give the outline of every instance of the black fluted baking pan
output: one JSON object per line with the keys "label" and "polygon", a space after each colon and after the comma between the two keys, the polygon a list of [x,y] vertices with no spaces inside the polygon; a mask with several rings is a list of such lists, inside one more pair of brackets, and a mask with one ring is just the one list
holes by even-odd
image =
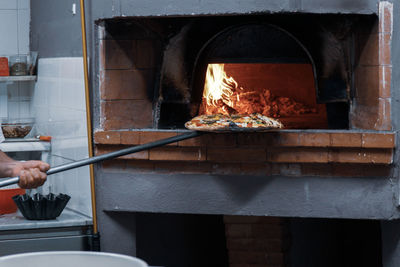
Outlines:
{"label": "black fluted baking pan", "polygon": [[56,195],[51,193],[47,195],[43,195],[38,193],[32,196],[32,197],[26,194],[22,195],[17,195],[12,198],[20,211],[25,218],[29,220],[49,220],[57,218],[60,215],[70,199],[70,196],[65,194],[61,194]]}

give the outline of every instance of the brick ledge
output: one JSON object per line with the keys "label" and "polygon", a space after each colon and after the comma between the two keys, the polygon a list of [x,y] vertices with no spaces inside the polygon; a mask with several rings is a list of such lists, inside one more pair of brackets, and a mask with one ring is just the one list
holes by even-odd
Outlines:
{"label": "brick ledge", "polygon": [[[122,159],[160,161],[186,161],[209,162],[236,163],[242,162],[257,163],[340,163],[363,164],[381,164],[388,165],[393,163],[393,150],[395,146],[395,134],[391,132],[338,132],[319,132],[278,132],[250,133],[208,134],[192,139],[121,157]],[[177,135],[179,132],[169,131],[101,131],[95,133],[96,154],[102,154],[126,147],[128,145],[138,145]]]}
{"label": "brick ledge", "polygon": [[[319,131],[275,131],[259,133],[208,133],[199,137],[171,144],[169,146],[195,147],[200,146],[222,146],[237,147],[241,146],[274,147],[334,147],[357,148],[387,148],[385,149],[395,148],[395,132],[371,132],[349,131]],[[138,145],[181,134],[181,131],[172,131],[155,130],[151,131],[98,131],[94,133],[94,144],[131,145]]]}

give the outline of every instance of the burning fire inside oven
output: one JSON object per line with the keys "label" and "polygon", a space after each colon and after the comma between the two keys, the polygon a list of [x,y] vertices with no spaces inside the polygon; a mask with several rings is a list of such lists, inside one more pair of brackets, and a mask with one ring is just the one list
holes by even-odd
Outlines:
{"label": "burning fire inside oven", "polygon": [[291,97],[279,96],[274,95],[269,88],[242,88],[233,77],[229,77],[225,71],[225,64],[209,64],[207,70],[206,79],[203,94],[203,104],[200,114],[211,114],[220,113],[228,115],[235,114],[245,114],[260,113],[264,115],[276,118],[283,116],[290,116],[317,112],[316,107],[312,108],[303,103],[297,101]]}
{"label": "burning fire inside oven", "polygon": [[212,63],[207,65],[207,69],[202,98],[202,102],[199,109],[199,115],[210,115],[214,114],[233,115],[243,115],[260,114],[272,118],[277,118],[289,127],[296,127],[296,122],[303,121],[314,121],[320,124],[327,119],[324,105],[317,104],[312,66],[308,64],[281,64],[259,63]]}

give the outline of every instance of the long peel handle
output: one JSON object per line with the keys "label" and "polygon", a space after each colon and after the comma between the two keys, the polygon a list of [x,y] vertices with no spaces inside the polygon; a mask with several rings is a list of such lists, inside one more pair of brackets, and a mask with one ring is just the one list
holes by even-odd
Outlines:
{"label": "long peel handle", "polygon": [[14,178],[5,179],[7,180],[0,181],[0,188],[3,187],[15,184],[19,184],[18,183],[20,179],[19,177],[12,177]]}

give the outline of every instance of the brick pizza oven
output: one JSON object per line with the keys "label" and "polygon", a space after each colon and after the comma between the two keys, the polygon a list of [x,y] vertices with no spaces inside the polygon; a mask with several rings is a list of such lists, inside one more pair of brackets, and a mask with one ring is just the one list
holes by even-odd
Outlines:
{"label": "brick pizza oven", "polygon": [[136,13],[135,5],[121,1],[119,13],[105,13],[93,16],[94,32],[92,88],[96,155],[185,133],[184,123],[201,112],[204,85],[209,64],[222,64],[228,76],[232,77],[245,89],[240,97],[253,111],[266,93],[303,104],[308,112],[284,114],[282,107],[274,113],[260,109],[281,120],[286,125],[283,129],[258,132],[207,133],[202,136],[126,156],[97,165],[95,171],[101,245],[103,250],[136,255],[140,234],[139,216],[143,213],[224,215],[225,234],[230,266],[289,266],[290,217],[387,220],[399,218],[398,205],[398,188],[391,182],[397,177],[395,159],[395,129],[392,123],[393,98],[391,93],[393,14],[393,4],[389,2],[357,1],[347,7],[340,1],[320,1],[319,9],[296,0],[279,10],[276,3],[241,4],[237,1],[222,1],[233,9],[216,5],[209,11],[204,3],[179,9],[180,1],[169,1],[164,12],[161,7],[147,8],[138,3],[144,13]]}

